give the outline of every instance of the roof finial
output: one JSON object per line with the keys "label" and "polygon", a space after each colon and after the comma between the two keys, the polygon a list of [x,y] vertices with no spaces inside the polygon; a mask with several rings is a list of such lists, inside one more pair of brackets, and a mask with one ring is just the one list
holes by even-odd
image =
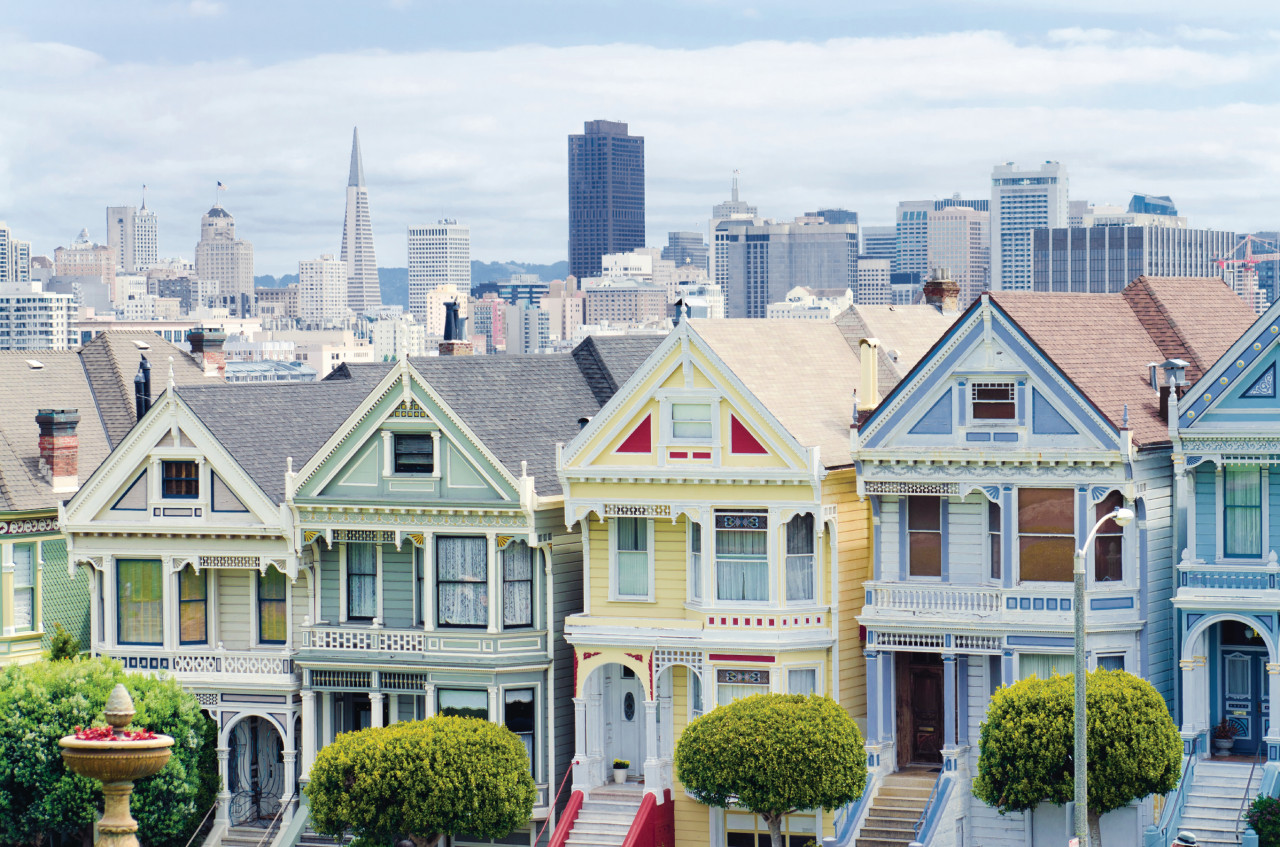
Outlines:
{"label": "roof finial", "polygon": [[527,460],[522,460],[521,465],[521,477],[524,478],[528,476],[527,471]]}
{"label": "roof finial", "polygon": [[167,388],[171,393],[175,387],[174,364],[174,358],[171,354],[168,358],[169,365],[167,383]]}

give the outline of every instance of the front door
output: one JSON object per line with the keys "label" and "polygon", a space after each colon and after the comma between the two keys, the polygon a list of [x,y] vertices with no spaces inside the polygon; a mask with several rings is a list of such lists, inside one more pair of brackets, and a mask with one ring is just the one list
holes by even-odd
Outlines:
{"label": "front door", "polygon": [[935,654],[914,654],[900,653],[896,655],[898,693],[897,702],[898,758],[899,768],[915,764],[941,764],[944,739],[944,722],[943,671],[941,655]]}
{"label": "front door", "polygon": [[633,670],[616,664],[610,668],[608,682],[610,690],[607,698],[612,732],[612,742],[609,755],[611,760],[605,763],[607,773],[611,773],[612,759],[623,759],[629,761],[628,776],[640,776],[643,772],[644,746],[644,693],[642,684]]}
{"label": "front door", "polygon": [[1266,652],[1242,646],[1224,645],[1221,651],[1221,668],[1222,714],[1237,730],[1232,751],[1236,755],[1253,755],[1267,731],[1264,721],[1268,710],[1268,682],[1266,674]]}

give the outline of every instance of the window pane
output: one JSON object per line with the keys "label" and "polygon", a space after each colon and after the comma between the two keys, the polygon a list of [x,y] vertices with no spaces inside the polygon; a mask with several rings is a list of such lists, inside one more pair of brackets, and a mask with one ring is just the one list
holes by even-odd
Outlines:
{"label": "window pane", "polygon": [[284,574],[270,567],[265,574],[259,576],[258,590],[259,604],[259,641],[263,643],[284,643],[287,637],[286,594],[287,586]]}
{"label": "window pane", "polygon": [[928,496],[912,496],[907,498],[908,514],[908,529],[914,531],[924,530],[929,531],[941,531],[941,519],[940,498]]}
{"label": "window pane", "polygon": [[207,572],[196,574],[193,568],[189,566],[179,573],[180,615],[180,642],[185,644],[192,643],[205,643],[207,639]]}
{"label": "window pane", "polygon": [[439,689],[437,694],[438,700],[438,713],[447,716],[477,717],[488,720],[488,694],[487,690],[467,689]]}
{"label": "window pane", "polygon": [[787,523],[787,554],[813,554],[815,541],[814,518],[813,514],[801,514],[794,517]]}
{"label": "window pane", "polygon": [[1064,534],[1074,536],[1074,492],[1069,489],[1042,489],[1024,488],[1018,490],[1018,521],[1020,533]]}
{"label": "window pane", "polygon": [[534,763],[535,715],[534,689],[509,689],[504,692],[504,723],[507,728],[519,736],[525,746],[529,759],[530,767],[532,773]]}
{"label": "window pane", "polygon": [[533,552],[524,541],[511,541],[502,553],[504,585],[503,594],[504,626],[532,626],[532,597],[533,577],[532,558]]}
{"label": "window pane", "polygon": [[163,643],[162,589],[161,564],[158,560],[118,560],[117,565],[117,600],[119,641],[123,643],[159,645]]}
{"label": "window pane", "polygon": [[35,545],[28,543],[14,545],[12,554],[14,566],[14,587],[28,587],[34,585],[35,561]]}
{"label": "window pane", "polygon": [[647,596],[649,587],[648,572],[648,554],[644,552],[621,552],[617,554],[618,585],[617,592],[618,596]]}
{"label": "window pane", "polygon": [[817,669],[793,669],[788,671],[788,691],[792,694],[808,695],[816,693]]}
{"label": "window pane", "polygon": [[993,502],[988,502],[988,529],[990,570],[992,579],[1000,579],[1002,575],[1002,552],[1001,539],[1002,525],[1000,504]]}
{"label": "window pane", "polygon": [[1024,653],[1019,655],[1019,669],[1020,679],[1026,679],[1035,676],[1043,680],[1051,679],[1055,675],[1065,675],[1074,673],[1074,657],[1070,654],[1038,654]]}
{"label": "window pane", "polygon": [[433,470],[433,440],[431,434],[395,434],[394,439],[394,473],[419,473],[430,474]]}
{"label": "window pane", "polygon": [[1114,671],[1118,670],[1121,671],[1125,670],[1125,661],[1123,653],[1116,655],[1101,655],[1098,659],[1098,668],[1103,670]]}
{"label": "window pane", "polygon": [[1255,467],[1238,467],[1226,466],[1224,474],[1225,513],[1224,518],[1224,555],[1257,557],[1262,555],[1261,470]]}
{"label": "window pane", "polygon": [[690,520],[689,527],[690,569],[691,595],[694,600],[702,600],[702,535],[701,524]]}
{"label": "window pane", "polygon": [[1016,416],[1015,388],[1012,383],[974,383],[971,390],[972,413],[975,420],[1013,420]]}
{"label": "window pane", "polygon": [[722,600],[757,601],[767,601],[769,597],[768,582],[768,561],[751,560],[717,559],[717,597]]}
{"label": "window pane", "polygon": [[1242,698],[1251,696],[1251,689],[1249,677],[1249,668],[1250,660],[1246,657],[1235,656],[1226,658],[1225,663],[1225,695],[1229,697],[1238,697]]}
{"label": "window pane", "polygon": [[616,527],[617,537],[617,550],[622,551],[647,551],[647,519],[639,518],[618,518]]}
{"label": "window pane", "polygon": [[436,542],[438,597],[438,626],[486,626],[488,612],[487,577],[487,540],[482,537],[437,537]]}
{"label": "window pane", "polygon": [[162,493],[165,498],[196,498],[198,494],[198,463],[191,461],[162,461]]}
{"label": "window pane", "polygon": [[794,516],[787,524],[787,533],[786,580],[788,601],[806,601],[814,599],[814,548],[815,542],[814,517],[811,513]]}
{"label": "window pane", "polygon": [[940,577],[942,572],[941,564],[942,552],[942,537],[940,532],[909,532],[909,571],[911,576]]}
{"label": "window pane", "polygon": [[377,576],[376,549],[373,544],[363,543],[349,543],[347,547],[347,617],[354,619],[371,619],[376,615],[377,603]]}
{"label": "window pane", "polygon": [[711,404],[690,404],[676,403],[671,405],[672,427],[673,438],[682,439],[710,439],[712,435],[711,412]]}
{"label": "window pane", "polygon": [[1022,581],[1042,581],[1071,582],[1073,578],[1073,538],[1064,536],[1023,536],[1019,538],[1020,546],[1020,577]]}

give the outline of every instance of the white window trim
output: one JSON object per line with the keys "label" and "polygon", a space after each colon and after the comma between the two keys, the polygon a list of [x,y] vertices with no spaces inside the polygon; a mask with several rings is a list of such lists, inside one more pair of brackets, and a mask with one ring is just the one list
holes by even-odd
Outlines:
{"label": "white window trim", "polygon": [[[718,598],[718,562],[714,553],[715,547],[714,536],[719,531],[715,526],[715,516],[717,512],[738,513],[754,507],[728,507],[711,510],[711,542],[710,567],[708,571],[710,578],[710,604],[713,608],[734,609],[761,609],[769,607],[781,607],[780,596],[785,598],[785,592],[779,595],[778,581],[785,578],[785,568],[778,566],[778,555],[779,543],[785,545],[785,534],[777,529],[778,523],[773,514],[769,512],[766,530],[766,549],[768,553],[768,579],[769,597],[762,601],[745,601],[725,600]],[[784,572],[780,577],[779,570]],[[777,540],[782,535],[782,541]]]}
{"label": "white window trim", "polygon": [[783,678],[784,693],[791,694],[789,675],[792,670],[815,670],[815,688],[814,693],[819,696],[824,696],[826,692],[825,665],[822,661],[815,662],[807,661],[808,662],[785,663],[776,666]]}
{"label": "white window trim", "polygon": [[638,518],[647,522],[648,590],[647,595],[620,595],[617,590],[618,580],[617,517],[608,519],[610,577],[609,584],[609,601],[614,602],[641,602],[656,603],[655,592],[655,565],[656,559],[654,546],[655,536],[655,518]]}
{"label": "white window trim", "polygon": [[[195,453],[189,448],[158,448],[151,454],[150,461],[148,485],[151,495],[148,506],[148,513],[152,506],[167,505],[171,507],[182,507],[187,506],[204,508],[206,515],[211,508],[211,467],[202,455]],[[164,498],[163,493],[163,463],[167,461],[189,461],[197,463],[197,498]]]}
{"label": "white window trim", "polygon": [[[822,558],[820,550],[819,530],[821,526],[821,510],[817,509],[812,511],[799,511],[784,520],[774,521],[771,513],[769,522],[779,524],[779,529],[773,542],[773,547],[778,565],[776,572],[778,604],[781,608],[799,609],[819,608],[821,604],[821,574]],[[814,529],[812,536],[813,548],[812,583],[811,587],[812,599],[792,601],[787,598],[788,571],[787,552],[789,525],[791,520],[806,514],[813,515]]]}
{"label": "white window trim", "polygon": [[[667,448],[711,449],[712,464],[716,466],[720,464],[723,448],[721,395],[716,389],[667,389],[653,394],[659,403],[659,425],[657,429],[657,448],[661,465],[665,465]],[[709,439],[674,438],[671,417],[673,403],[708,403],[711,408],[711,435]]]}
{"label": "white window trim", "polygon": [[[693,519],[686,515],[686,569],[688,574],[687,597],[687,604],[700,607],[707,604],[705,567],[707,562],[706,553],[706,531],[701,522]],[[695,525],[700,527],[700,548],[695,552],[691,543],[692,529]],[[700,556],[701,565],[697,572],[697,580],[692,563],[694,554]],[[694,597],[694,587],[697,582],[698,593],[698,597]]]}
{"label": "white window trim", "polygon": [[1099,660],[1104,657],[1110,657],[1119,656],[1123,661],[1124,666],[1123,670],[1127,672],[1132,673],[1133,664],[1131,660],[1132,654],[1130,650],[1119,648],[1115,649],[1107,648],[1092,651],[1089,663],[1089,670],[1097,670],[1100,666]]}
{"label": "white window trim", "polygon": [[[254,649],[290,651],[293,647],[293,586],[285,573],[285,643],[261,643],[260,596],[260,582],[264,573],[253,569],[251,579],[251,608],[250,612],[251,628],[250,643]],[[268,566],[268,570],[275,570],[274,566]]]}
{"label": "white window trim", "polygon": [[[1021,426],[1019,419],[1025,417],[1026,409],[1019,409],[1018,394],[1018,381],[1026,377],[1011,377],[982,375],[975,377],[967,377],[962,387],[965,392],[966,414],[966,427],[980,427],[1015,428]],[[999,419],[977,418],[974,413],[973,395],[975,386],[980,385],[990,387],[1007,383],[1013,388],[1014,417],[1010,419]]]}
{"label": "white window trim", "polygon": [[[1266,564],[1270,550],[1270,522],[1269,505],[1270,471],[1268,465],[1259,464],[1261,509],[1261,530],[1262,548],[1259,557],[1226,557],[1225,549],[1225,470],[1228,463],[1217,462],[1214,469],[1215,491],[1215,522],[1214,530],[1216,563],[1234,564],[1258,566]],[[1247,466],[1252,466],[1258,463],[1238,463]],[[1189,520],[1194,519],[1193,512]]]}
{"label": "white window trim", "polygon": [[[495,539],[495,562],[498,591],[498,627],[501,632],[532,632],[540,629],[540,579],[542,547],[528,544],[527,538],[515,535],[504,547],[497,548]],[[508,626],[505,622],[505,569],[502,555],[512,545],[521,542],[525,542],[531,558],[530,601],[530,624]]]}
{"label": "white window trim", "polygon": [[[1137,531],[1145,527],[1145,520],[1135,520],[1121,528],[1122,548],[1121,554],[1122,570],[1122,578],[1118,581],[1109,582],[1096,580],[1095,560],[1096,556],[1096,543],[1091,543],[1086,552],[1086,586],[1091,591],[1116,591],[1133,590],[1137,587],[1136,570]],[[1097,523],[1096,508],[1100,502],[1089,504],[1089,519]],[[1122,504],[1125,508],[1134,509],[1135,503],[1123,497]],[[1088,526],[1092,528],[1093,522]]]}
{"label": "white window trim", "polygon": [[[719,690],[718,673],[720,669],[741,671],[764,670],[768,671],[770,675],[770,681],[768,685],[755,685],[761,690],[757,693],[783,693],[780,688],[785,688],[785,674],[780,674],[778,666],[770,665],[766,667],[758,666],[746,666],[730,663],[725,665],[709,666],[708,677],[711,681],[712,695],[710,702],[707,698],[706,686],[704,686],[703,697],[704,714],[720,705],[718,698]],[[783,682],[779,683],[779,677],[784,677]],[[707,708],[709,701],[711,706]]]}

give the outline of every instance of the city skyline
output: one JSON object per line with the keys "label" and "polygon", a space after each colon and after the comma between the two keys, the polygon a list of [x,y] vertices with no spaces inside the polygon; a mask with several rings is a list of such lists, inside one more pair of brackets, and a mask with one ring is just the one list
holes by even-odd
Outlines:
{"label": "city skyline", "polygon": [[[173,33],[156,58],[139,59],[122,48],[143,43],[149,23],[114,39],[89,38],[84,19],[56,30],[64,42],[40,42],[41,12],[23,9],[0,38],[17,91],[0,138],[0,216],[45,255],[87,226],[96,241],[104,206],[138,203],[146,183],[149,207],[160,216],[160,254],[187,256],[217,180],[229,187],[219,198],[257,249],[259,273],[289,273],[299,260],[340,249],[332,223],[344,214],[334,175],[346,172],[350,127],[361,126],[369,191],[378,199],[374,229],[384,266],[406,266],[404,233],[411,224],[448,217],[470,225],[476,259],[550,262],[567,258],[564,137],[595,117],[623,120],[647,140],[646,244],[661,247],[669,230],[705,231],[708,208],[728,197],[731,171],[742,171],[742,197],[782,221],[816,207],[858,210],[864,225],[890,224],[897,201],[911,198],[988,197],[990,168],[998,162],[1060,160],[1072,173],[1072,198],[1123,204],[1133,192],[1170,194],[1196,227],[1251,231],[1277,227],[1265,189],[1280,167],[1268,141],[1280,113],[1267,87],[1275,38],[1233,10],[1210,30],[1190,22],[1154,29],[1134,15],[1091,10],[1087,21],[1059,7],[1007,26],[987,12],[971,23],[943,15],[926,31],[906,30],[899,15],[868,29],[828,5],[769,30],[779,10],[761,8],[759,25],[733,17],[728,32],[678,45],[646,24],[619,44],[588,27],[569,39],[535,28],[521,41],[513,34],[409,48],[386,26],[375,27],[388,40],[377,50],[363,29],[351,50],[322,40],[311,55],[269,50],[248,34],[227,39],[192,61],[169,53],[203,26],[213,35],[262,14],[235,2],[141,6]],[[214,75],[237,98],[191,98]],[[737,75],[712,69],[761,72],[748,92]],[[1252,131],[1221,132],[1245,117]],[[818,33],[861,37],[811,41]],[[991,70],[1019,66],[1017,76]],[[404,16],[424,12],[410,2]]]}

